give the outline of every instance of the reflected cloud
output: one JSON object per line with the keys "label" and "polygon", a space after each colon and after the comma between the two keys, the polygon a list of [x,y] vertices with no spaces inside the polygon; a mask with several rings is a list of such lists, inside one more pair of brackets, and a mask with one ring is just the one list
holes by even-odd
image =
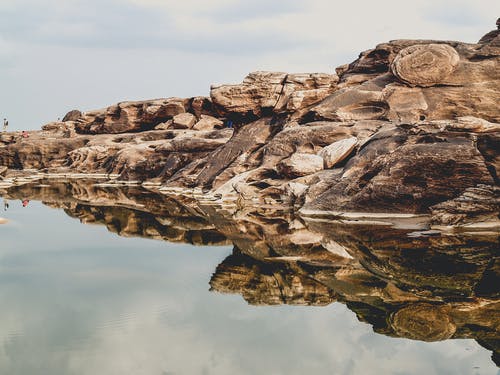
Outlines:
{"label": "reflected cloud", "polygon": [[[333,221],[305,221],[281,209],[222,207],[208,205],[185,196],[166,196],[136,187],[101,186],[83,181],[18,186],[1,193],[8,198],[28,197],[60,210],[86,224],[97,224],[123,237],[101,236],[98,242],[68,250],[28,252],[7,252],[2,259],[4,294],[6,301],[16,301],[4,332],[11,334],[4,339],[12,354],[39,350],[22,340],[35,340],[28,332],[40,330],[41,319],[50,321],[37,346],[69,351],[65,359],[74,373],[90,373],[100,368],[112,374],[126,371],[140,363],[145,372],[195,372],[240,373],[273,372],[302,373],[308,371],[326,374],[325,367],[339,369],[338,373],[394,372],[398,366],[404,366],[408,373],[469,373],[472,361],[492,370],[499,361],[499,286],[498,238],[489,234],[415,236],[414,230],[351,225]],[[347,254],[329,251],[333,243],[342,247]],[[288,360],[306,355],[308,361],[297,363]],[[167,252],[157,250],[166,245],[178,247]],[[70,328],[78,320],[84,321],[76,331]],[[68,226],[76,221],[60,221],[57,225]],[[182,244],[210,245],[207,249]],[[489,352],[480,347],[493,351],[493,361],[488,359]],[[138,237],[160,240],[145,242]],[[42,350],[41,358],[50,355]]]}

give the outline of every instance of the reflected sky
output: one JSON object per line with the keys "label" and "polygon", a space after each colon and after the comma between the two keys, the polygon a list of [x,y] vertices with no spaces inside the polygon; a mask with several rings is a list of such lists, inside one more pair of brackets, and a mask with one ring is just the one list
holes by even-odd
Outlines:
{"label": "reflected sky", "polygon": [[33,201],[24,209],[18,201],[12,201],[9,210],[0,214],[10,222],[0,226],[0,374],[305,374],[498,374],[489,352],[472,340],[453,340],[431,343],[392,338],[373,333],[371,325],[360,322],[345,305],[337,303],[324,307],[264,306],[249,306],[239,295],[225,295],[209,292],[209,281],[216,268],[232,251],[232,247],[201,247],[135,238],[123,238],[110,233],[102,226],[83,225],[60,210],[52,209]]}

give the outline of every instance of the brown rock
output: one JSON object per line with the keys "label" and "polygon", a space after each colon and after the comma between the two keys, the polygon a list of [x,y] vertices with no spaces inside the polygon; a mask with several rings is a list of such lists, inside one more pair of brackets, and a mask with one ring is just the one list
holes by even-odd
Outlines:
{"label": "brown rock", "polygon": [[122,102],[104,109],[95,111],[87,112],[76,122],[76,129],[79,133],[102,134],[113,134],[130,132],[148,130],[153,128],[157,125],[170,119],[179,114],[184,113],[188,100],[176,98],[171,98],[167,99],[160,99],[148,101],[128,102]]}
{"label": "brown rock", "polygon": [[76,121],[82,117],[82,112],[78,110],[73,110],[71,111],[70,111],[63,117],[62,122],[71,121]]}
{"label": "brown rock", "polygon": [[323,158],[325,168],[329,169],[333,167],[337,164],[344,160],[354,149],[358,143],[358,139],[355,137],[351,137],[335,142],[324,148],[317,154]]}
{"label": "brown rock", "polygon": [[430,208],[432,215],[432,223],[435,225],[462,225],[472,223],[489,222],[491,223],[496,222],[500,227],[500,219],[498,215],[500,211],[500,187],[488,185],[479,185],[475,187],[468,188],[457,198],[441,203]]}
{"label": "brown rock", "polygon": [[337,75],[323,74],[288,74],[280,72],[255,72],[249,74],[244,80],[242,84],[236,85],[229,85],[213,86],[211,90],[211,98],[216,107],[224,114],[234,113],[243,116],[261,116],[273,112],[281,112],[287,110],[294,110],[311,104],[322,99],[334,90],[338,79]]}
{"label": "brown rock", "polygon": [[212,130],[215,128],[221,127],[223,126],[223,122],[214,117],[206,115],[201,115],[200,119],[193,127],[194,130]]}
{"label": "brown rock", "polygon": [[196,122],[196,118],[193,114],[189,113],[182,113],[173,117],[173,121],[172,124],[173,128],[178,129],[189,129],[193,127],[193,126]]}
{"label": "brown rock", "polygon": [[402,81],[412,86],[428,87],[446,83],[446,79],[456,70],[460,57],[456,50],[451,46],[444,44],[424,44],[420,45],[415,45],[405,48],[398,53],[391,64],[391,72]]}
{"label": "brown rock", "polygon": [[277,167],[279,173],[284,176],[288,178],[295,178],[304,176],[312,174],[319,171],[323,169],[323,157],[313,154],[295,153],[291,157],[284,160],[279,163]]}
{"label": "brown rock", "polygon": [[168,120],[168,121],[161,123],[155,126],[155,130],[165,130],[173,128],[173,120]]}

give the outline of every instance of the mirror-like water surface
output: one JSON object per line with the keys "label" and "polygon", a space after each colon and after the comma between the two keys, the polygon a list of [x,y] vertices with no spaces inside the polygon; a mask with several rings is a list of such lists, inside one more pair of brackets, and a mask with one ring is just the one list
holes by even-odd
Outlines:
{"label": "mirror-like water surface", "polygon": [[[64,186],[40,197],[41,186],[29,192],[9,192],[9,209],[0,213],[8,222],[0,226],[0,373],[5,374],[426,374],[497,374],[497,367],[492,359],[492,349],[498,350],[498,310],[495,266],[497,238],[472,242],[455,238],[416,240],[379,238],[373,250],[356,244],[352,237],[347,257],[339,257],[330,237],[315,238],[311,233],[322,233],[317,224],[311,224],[309,233],[296,222],[284,229],[281,217],[273,236],[266,237],[266,230],[276,225],[271,216],[247,221],[248,225],[218,219],[216,229],[208,224],[196,212],[186,215],[145,195],[135,200],[135,208],[115,191],[119,204],[114,206],[93,196],[94,204],[82,204],[82,191]],[[154,210],[146,210],[148,201],[153,202]],[[22,207],[22,197],[33,199]],[[385,256],[388,249],[395,252],[390,259]],[[35,199],[49,200],[45,205]]]}

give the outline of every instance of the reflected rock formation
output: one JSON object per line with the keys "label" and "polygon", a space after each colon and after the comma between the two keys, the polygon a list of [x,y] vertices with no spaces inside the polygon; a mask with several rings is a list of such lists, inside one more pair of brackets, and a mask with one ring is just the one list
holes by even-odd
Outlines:
{"label": "reflected rock formation", "polygon": [[401,221],[395,225],[380,221],[363,221],[300,217],[292,210],[261,205],[257,207],[230,205],[221,206],[209,201],[183,195],[167,195],[137,187],[118,187],[82,180],[67,182],[41,181],[0,190],[0,195],[8,199],[24,199],[39,200],[52,207],[63,209],[69,216],[79,219],[82,223],[105,225],[108,230],[123,236],[134,236],[200,245],[233,245],[232,253],[217,267],[209,283],[213,292],[240,294],[250,305],[281,305],[324,306],[336,302],[343,303],[357,315],[358,319],[371,325],[376,332],[384,335],[426,341],[435,341],[464,338],[476,340],[482,346],[492,351],[495,364],[500,365],[500,263],[499,259],[500,239],[498,232],[445,232],[431,231],[420,222]]}

